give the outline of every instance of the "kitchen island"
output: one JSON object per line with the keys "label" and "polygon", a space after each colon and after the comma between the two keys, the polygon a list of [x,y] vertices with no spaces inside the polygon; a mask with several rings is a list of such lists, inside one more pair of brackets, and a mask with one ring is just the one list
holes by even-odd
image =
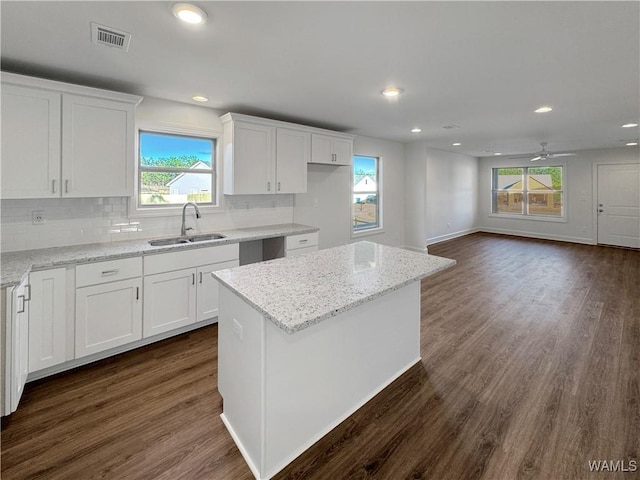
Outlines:
{"label": "kitchen island", "polygon": [[218,387],[223,400],[223,412],[221,417],[256,478],[269,479],[408,369],[420,360],[420,279],[455,265],[453,260],[367,242],[359,242],[290,258],[281,259],[224,270],[211,273],[220,283]]}

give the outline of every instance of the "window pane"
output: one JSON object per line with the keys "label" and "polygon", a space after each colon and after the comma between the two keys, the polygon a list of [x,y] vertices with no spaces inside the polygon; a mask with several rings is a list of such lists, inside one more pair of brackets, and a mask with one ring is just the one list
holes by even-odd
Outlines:
{"label": "window pane", "polygon": [[212,175],[209,173],[184,173],[142,172],[141,176],[140,199],[140,205],[168,205],[183,204],[187,202],[208,203],[212,203]]}
{"label": "window pane", "polygon": [[538,168],[529,168],[528,172],[529,174],[528,189],[532,191],[543,190],[562,190],[562,167],[540,167]]}
{"label": "window pane", "polygon": [[359,230],[377,227],[378,225],[378,215],[377,194],[358,194],[354,193],[353,198],[353,212],[354,230]]}
{"label": "window pane", "polygon": [[499,169],[494,169],[494,189],[501,190],[522,191],[524,186],[524,168],[501,168]]}
{"label": "window pane", "polygon": [[540,192],[536,191],[535,193],[528,193],[529,213],[533,215],[543,215],[562,216],[562,193],[560,192],[552,193],[554,192]]}
{"label": "window pane", "polygon": [[211,169],[213,156],[213,141],[208,139],[142,132],[140,132],[140,163],[141,167],[162,168],[178,168]]}
{"label": "window pane", "polygon": [[493,197],[494,213],[501,213],[522,214],[524,213],[523,206],[523,198],[524,196],[522,192],[502,191],[493,191]]}
{"label": "window pane", "polygon": [[354,171],[353,182],[354,192],[360,191],[377,192],[377,158],[370,157],[354,156]]}

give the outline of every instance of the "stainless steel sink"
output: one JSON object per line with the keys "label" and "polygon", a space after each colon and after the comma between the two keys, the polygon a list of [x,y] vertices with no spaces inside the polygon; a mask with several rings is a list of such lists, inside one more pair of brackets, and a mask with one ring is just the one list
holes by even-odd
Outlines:
{"label": "stainless steel sink", "polygon": [[222,234],[216,233],[209,234],[205,234],[197,235],[186,237],[178,237],[150,240],[148,243],[152,246],[165,246],[183,244],[194,243],[214,240],[226,238],[226,236]]}

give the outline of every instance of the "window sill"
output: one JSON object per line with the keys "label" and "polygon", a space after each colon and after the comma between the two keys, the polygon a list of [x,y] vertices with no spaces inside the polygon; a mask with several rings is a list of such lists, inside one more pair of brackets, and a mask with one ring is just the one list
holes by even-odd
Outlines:
{"label": "window sill", "polygon": [[[174,207],[140,208],[131,208],[129,213],[132,218],[166,217],[175,216],[181,216],[182,214],[183,205],[179,205]],[[198,204],[198,208],[201,214],[209,214],[224,213],[224,208],[219,205],[215,206],[211,205],[202,205]],[[187,213],[192,212],[189,208]],[[134,201],[134,199],[130,199],[130,201]]]}
{"label": "window sill", "polygon": [[522,220],[528,220],[548,222],[555,223],[567,223],[567,217],[547,217],[540,215],[524,215],[502,214],[498,214],[492,213],[487,216],[494,218],[498,218]]}
{"label": "window sill", "polygon": [[384,229],[382,227],[378,227],[376,228],[369,229],[358,231],[351,231],[351,238],[353,239],[370,236],[376,235],[384,233]]}

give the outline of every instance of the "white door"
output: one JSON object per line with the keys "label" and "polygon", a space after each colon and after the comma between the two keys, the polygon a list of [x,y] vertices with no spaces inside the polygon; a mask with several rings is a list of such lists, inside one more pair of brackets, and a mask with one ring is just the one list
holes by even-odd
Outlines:
{"label": "white door", "polygon": [[31,293],[29,325],[29,373],[62,363],[66,360],[66,268],[30,272],[29,279],[31,287]]}
{"label": "white door", "polygon": [[1,153],[1,198],[43,198],[60,196],[61,121],[60,117],[61,105],[61,95],[52,92],[3,84],[1,99],[1,118],[2,130]]}
{"label": "white door", "polygon": [[598,237],[598,243],[602,244],[640,248],[640,164],[618,164],[614,165],[598,165],[598,177],[597,181],[598,189],[598,215],[597,219]]}
{"label": "white door", "polygon": [[64,95],[62,111],[63,119],[62,150],[63,154],[62,171],[62,195],[66,197],[92,197],[129,196],[133,194],[134,118],[134,106],[126,103],[80,96]]}
{"label": "white door", "polygon": [[129,280],[125,280],[85,287],[76,289],[76,321],[75,344],[76,359],[85,356],[129,343],[142,338],[142,318],[141,281],[140,277]]}
{"label": "white door", "polygon": [[310,133],[281,128],[278,128],[276,135],[276,174],[277,178],[276,193],[304,193],[307,189],[307,164],[310,158]]}
{"label": "white door", "polygon": [[197,270],[198,281],[197,300],[197,321],[202,321],[218,316],[219,304],[219,286],[218,281],[211,276],[211,271],[221,270],[236,267],[240,264],[238,260],[231,260],[233,261],[222,262],[199,267]]}
{"label": "white door", "polygon": [[190,268],[176,271],[144,276],[144,334],[145,338],[191,324],[195,323],[196,319],[196,268]]}

